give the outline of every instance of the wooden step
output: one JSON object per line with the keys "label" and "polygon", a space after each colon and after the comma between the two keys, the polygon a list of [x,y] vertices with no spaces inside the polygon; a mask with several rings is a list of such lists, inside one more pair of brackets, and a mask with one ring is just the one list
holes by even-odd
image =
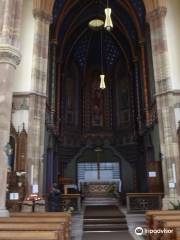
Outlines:
{"label": "wooden step", "polygon": [[121,223],[125,223],[126,225],[126,219],[124,218],[112,218],[114,219],[110,218],[105,219],[99,218],[100,219],[95,218],[97,219],[84,219],[84,224],[102,224],[100,223],[107,224],[112,224]]}
{"label": "wooden step", "polygon": [[83,230],[86,231],[105,231],[103,230],[109,231],[113,231],[128,230],[128,228],[127,224],[86,224],[85,226],[84,224]]}

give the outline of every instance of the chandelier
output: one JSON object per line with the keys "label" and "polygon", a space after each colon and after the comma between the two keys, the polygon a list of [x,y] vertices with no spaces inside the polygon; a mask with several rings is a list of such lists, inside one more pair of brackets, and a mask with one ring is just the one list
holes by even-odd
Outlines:
{"label": "chandelier", "polygon": [[109,6],[109,1],[107,0],[107,6],[104,11],[105,11],[105,22],[103,22],[103,20],[97,18],[93,19],[89,22],[89,27],[94,30],[100,30],[100,35],[101,41],[100,40],[101,47],[100,52],[101,64],[100,62],[101,67],[100,80],[100,89],[104,90],[106,87],[105,80],[105,76],[103,68],[103,48],[102,35],[102,31],[104,31],[100,28],[104,25],[104,28],[108,31],[110,31],[113,27],[113,25],[111,17],[111,13],[112,11],[110,7]]}
{"label": "chandelier", "polygon": [[102,34],[102,29],[100,33],[101,34],[100,38],[101,36],[101,67],[100,82],[100,89],[104,90],[106,88],[105,81],[105,77],[103,69],[103,49]]}
{"label": "chandelier", "polygon": [[112,11],[110,7],[109,9],[109,4],[108,0],[107,1],[107,6],[105,10],[105,22],[104,26],[106,30],[110,31],[113,27],[113,25],[111,17],[111,13]]}

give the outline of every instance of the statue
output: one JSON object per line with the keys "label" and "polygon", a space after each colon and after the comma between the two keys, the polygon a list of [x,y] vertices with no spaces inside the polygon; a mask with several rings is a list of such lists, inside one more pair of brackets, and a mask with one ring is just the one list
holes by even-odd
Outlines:
{"label": "statue", "polygon": [[11,172],[12,171],[13,163],[13,149],[9,143],[7,143],[4,148],[4,150],[7,156],[8,164],[8,171]]}

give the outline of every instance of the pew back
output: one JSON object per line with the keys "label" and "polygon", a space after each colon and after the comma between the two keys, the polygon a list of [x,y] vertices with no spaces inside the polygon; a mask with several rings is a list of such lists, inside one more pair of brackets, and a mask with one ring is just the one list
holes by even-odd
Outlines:
{"label": "pew back", "polygon": [[46,232],[41,231],[37,232],[38,231],[0,231],[0,240],[60,240],[63,238],[59,238],[59,233],[56,231],[44,231]]}
{"label": "pew back", "polygon": [[28,217],[30,218],[26,217],[14,217],[6,218],[8,217],[3,217],[1,218],[0,219],[0,223],[3,222],[15,222],[24,223],[22,222],[31,223],[35,222],[38,223],[52,223],[50,222],[57,223],[68,224],[66,219],[62,218],[36,218]]}
{"label": "pew back", "polygon": [[147,211],[146,214],[146,218],[147,224],[150,229],[153,228],[154,220],[155,217],[158,216],[176,216],[180,215],[180,211],[168,210],[164,210],[166,211]]}
{"label": "pew back", "polygon": [[36,217],[66,217],[69,221],[71,218],[71,214],[64,212],[29,212],[31,213],[23,212],[13,212],[9,214],[11,215],[9,216],[14,217],[30,217],[28,216]]}

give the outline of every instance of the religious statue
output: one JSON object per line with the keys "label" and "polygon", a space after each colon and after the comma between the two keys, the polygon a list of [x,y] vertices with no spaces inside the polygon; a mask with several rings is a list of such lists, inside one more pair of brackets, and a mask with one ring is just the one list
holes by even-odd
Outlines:
{"label": "religious statue", "polygon": [[8,164],[8,170],[9,172],[12,171],[13,163],[13,149],[9,143],[7,143],[4,148],[4,150],[7,156]]}

